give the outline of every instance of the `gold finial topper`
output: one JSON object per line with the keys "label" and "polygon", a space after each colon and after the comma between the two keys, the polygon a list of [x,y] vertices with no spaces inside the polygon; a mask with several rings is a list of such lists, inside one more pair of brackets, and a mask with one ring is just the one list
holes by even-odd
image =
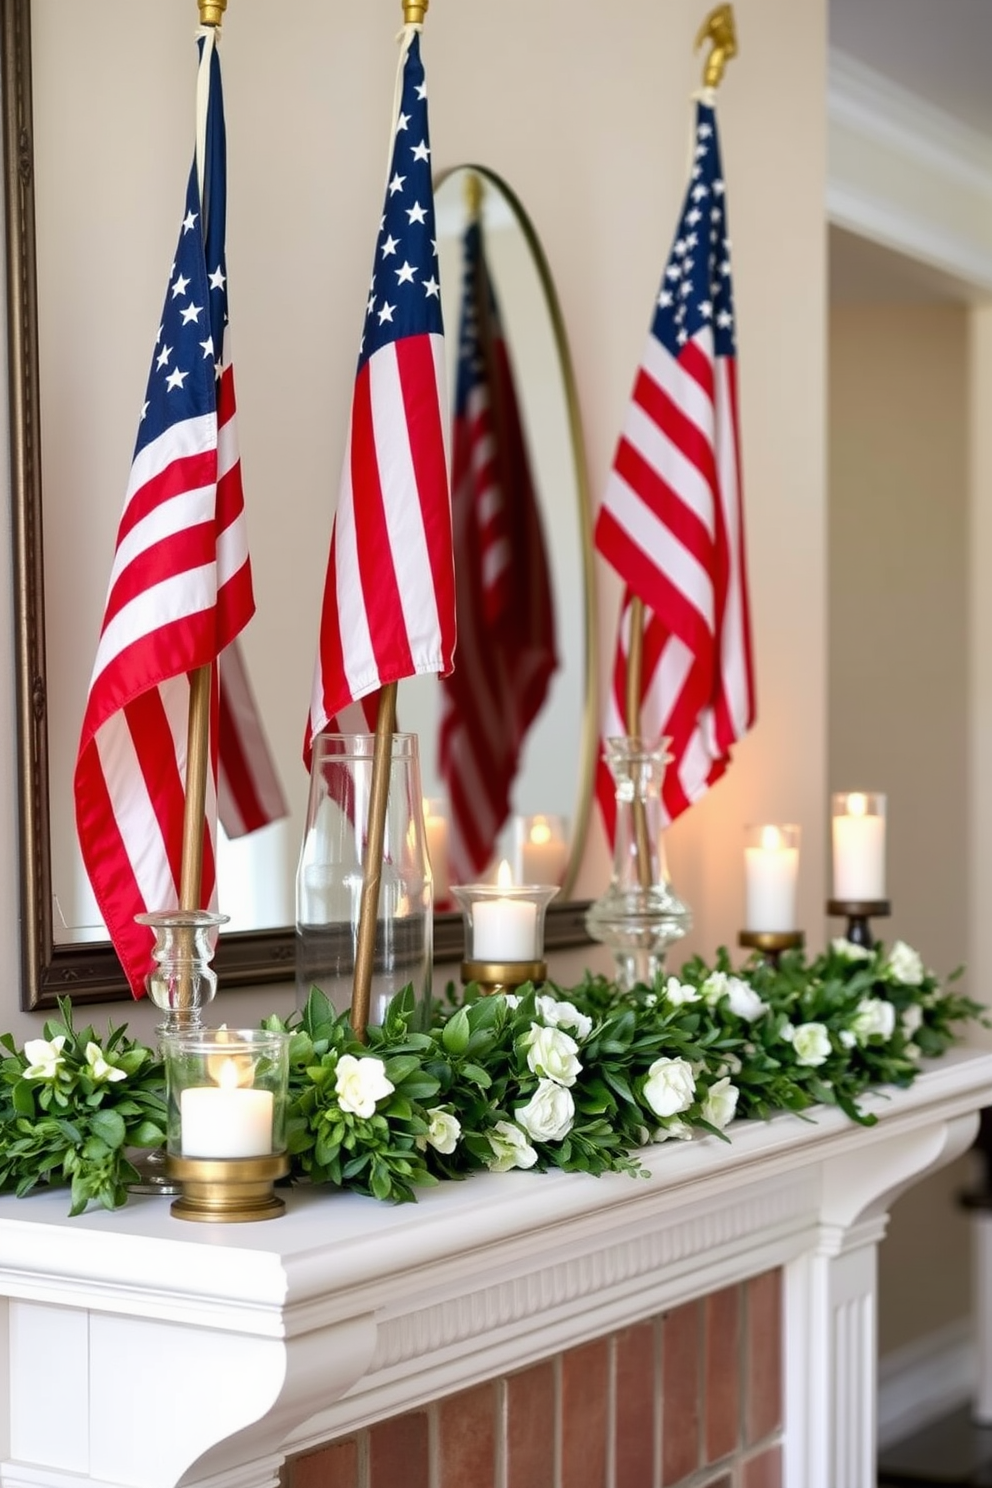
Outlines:
{"label": "gold finial topper", "polygon": [[707,40],[712,41],[712,48],[704,68],[703,87],[714,88],[721,82],[726,62],[737,54],[737,41],[732,7],[729,3],[720,5],[708,15],[697,35],[694,45],[695,51]]}
{"label": "gold finial topper", "polygon": [[402,0],[405,25],[416,24],[422,24],[429,5],[429,0]]}
{"label": "gold finial topper", "polygon": [[227,0],[197,0],[200,14],[200,23],[204,26],[221,26],[222,17],[227,5]]}
{"label": "gold finial topper", "polygon": [[482,182],[476,172],[470,171],[466,175],[464,187],[465,200],[469,219],[474,221],[480,214],[483,192]]}

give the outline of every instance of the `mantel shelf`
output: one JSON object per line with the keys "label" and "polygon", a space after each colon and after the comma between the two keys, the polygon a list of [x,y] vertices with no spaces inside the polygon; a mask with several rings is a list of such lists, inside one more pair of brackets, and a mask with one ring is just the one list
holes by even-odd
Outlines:
{"label": "mantel shelf", "polygon": [[[177,1221],[163,1198],[136,1197],[121,1211],[68,1218],[66,1190],[0,1201],[0,1294],[8,1299],[10,1434],[3,1484],[65,1483],[65,1475],[144,1488],[169,1488],[180,1482],[271,1483],[284,1453],[324,1441],[775,1266],[786,1267],[786,1349],[801,1348],[809,1367],[787,1386],[786,1481],[827,1487],[833,1446],[811,1477],[819,1417],[846,1431],[831,1380],[836,1365],[873,1376],[874,1359],[836,1359],[815,1314],[837,1304],[837,1278],[857,1259],[858,1286],[874,1296],[874,1253],[891,1199],[926,1171],[952,1159],[971,1142],[980,1106],[992,1103],[992,1053],[960,1049],[929,1065],[910,1089],[875,1092],[864,1103],[879,1119],[873,1127],[856,1126],[834,1109],[732,1126],[729,1143],[710,1137],[644,1150],[648,1178],[523,1173],[485,1174],[425,1191],[416,1204],[392,1207],[352,1194],[292,1189],[285,1217],[264,1223],[222,1226]],[[181,1402],[149,1451],[146,1424],[168,1372],[182,1381]],[[53,1445],[50,1401],[67,1417]]]}

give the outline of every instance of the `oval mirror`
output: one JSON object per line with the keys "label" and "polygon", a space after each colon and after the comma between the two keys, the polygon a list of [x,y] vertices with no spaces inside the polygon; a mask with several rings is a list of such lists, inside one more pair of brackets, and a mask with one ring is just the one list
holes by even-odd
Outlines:
{"label": "oval mirror", "polygon": [[[75,837],[71,783],[78,735],[135,429],[136,400],[144,383],[190,147],[181,130],[166,131],[119,61],[119,21],[112,5],[39,6],[34,38],[30,0],[1,0],[10,357],[11,458],[16,575],[21,876],[25,1008],[51,1006],[68,990],[78,1002],[129,996],[119,965],[96,915]],[[292,815],[220,850],[220,906],[233,917],[214,958],[222,987],[262,984],[294,977],[293,885],[308,791],[300,751],[336,474],[328,485],[329,432],[321,379],[285,378],[273,348],[286,333],[285,317],[271,294],[271,265],[286,248],[279,223],[238,215],[233,199],[228,237],[240,243],[235,311],[240,430],[258,611],[245,636],[251,679]],[[529,733],[512,811],[567,817],[569,853],[562,894],[547,916],[547,948],[586,943],[582,906],[568,898],[589,811],[595,738],[590,596],[592,559],[583,455],[569,354],[547,266],[526,215],[508,187],[485,169],[474,168],[485,183],[485,228],[516,373],[550,554],[560,657],[548,701]],[[189,33],[154,6],[134,17],[136,50],[155,59],[156,98],[190,82]],[[462,189],[455,171],[438,186],[450,355],[456,355]],[[241,159],[260,160],[273,143],[238,90],[237,73],[226,85],[229,140],[237,118]],[[421,731],[426,795],[445,794],[422,705],[404,683],[399,702],[401,727]],[[461,916],[438,914],[434,955],[442,962],[461,955]],[[289,472],[278,429],[310,430],[310,445],[298,434]],[[323,265],[324,238],[296,243],[298,256]],[[105,294],[93,295],[110,262],[130,265]],[[114,130],[115,158],[105,156],[110,118],[130,124]],[[532,382],[522,355],[525,346],[541,366]],[[284,521],[287,498],[293,502],[294,522]],[[167,171],[149,178],[149,159]],[[95,377],[92,347],[102,347]]]}

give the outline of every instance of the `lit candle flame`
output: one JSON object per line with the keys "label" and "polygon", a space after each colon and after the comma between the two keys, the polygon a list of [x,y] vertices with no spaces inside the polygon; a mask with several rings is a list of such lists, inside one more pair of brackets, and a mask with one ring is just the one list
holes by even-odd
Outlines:
{"label": "lit candle flame", "polygon": [[847,811],[849,815],[860,817],[866,815],[867,811],[867,798],[865,794],[861,792],[853,792],[848,794],[847,799]]}
{"label": "lit candle flame", "polygon": [[535,844],[541,845],[549,843],[552,839],[552,829],[545,817],[537,817],[530,826],[530,841]]}
{"label": "lit candle flame", "polygon": [[511,867],[508,860],[504,858],[500,863],[497,873],[496,882],[497,886],[501,889],[506,889],[513,886],[513,879]]}
{"label": "lit candle flame", "polygon": [[782,840],[780,830],[775,826],[767,825],[762,828],[761,843],[762,848],[767,851],[778,851],[782,846]]}

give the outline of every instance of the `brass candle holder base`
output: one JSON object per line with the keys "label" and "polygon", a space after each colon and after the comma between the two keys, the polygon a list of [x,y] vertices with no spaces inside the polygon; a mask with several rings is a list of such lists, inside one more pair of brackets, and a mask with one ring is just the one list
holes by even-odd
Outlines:
{"label": "brass candle holder base", "polygon": [[844,935],[848,941],[867,950],[872,949],[874,942],[869,923],[870,919],[876,917],[887,917],[891,911],[890,900],[855,901],[831,898],[827,902],[827,911],[829,915],[847,918],[848,924]]}
{"label": "brass candle holder base", "polygon": [[205,1222],[225,1223],[258,1221],[277,1217],[285,1212],[285,1202],[272,1192],[273,1181],[289,1172],[290,1162],[286,1152],[249,1158],[208,1159],[168,1156],[166,1162],[167,1173],[182,1184],[182,1193],[171,1205],[171,1215],[182,1219]]}
{"label": "brass candle holder base", "polygon": [[547,961],[509,962],[503,963],[469,960],[461,963],[461,979],[463,984],[478,983],[483,995],[495,995],[507,992],[513,992],[520,986],[528,982],[543,983],[547,977]]}
{"label": "brass candle holder base", "polygon": [[743,947],[759,951],[764,959],[774,965],[778,964],[779,957],[783,951],[800,947],[804,944],[804,931],[784,931],[780,932],[743,930],[738,934],[738,943]]}

